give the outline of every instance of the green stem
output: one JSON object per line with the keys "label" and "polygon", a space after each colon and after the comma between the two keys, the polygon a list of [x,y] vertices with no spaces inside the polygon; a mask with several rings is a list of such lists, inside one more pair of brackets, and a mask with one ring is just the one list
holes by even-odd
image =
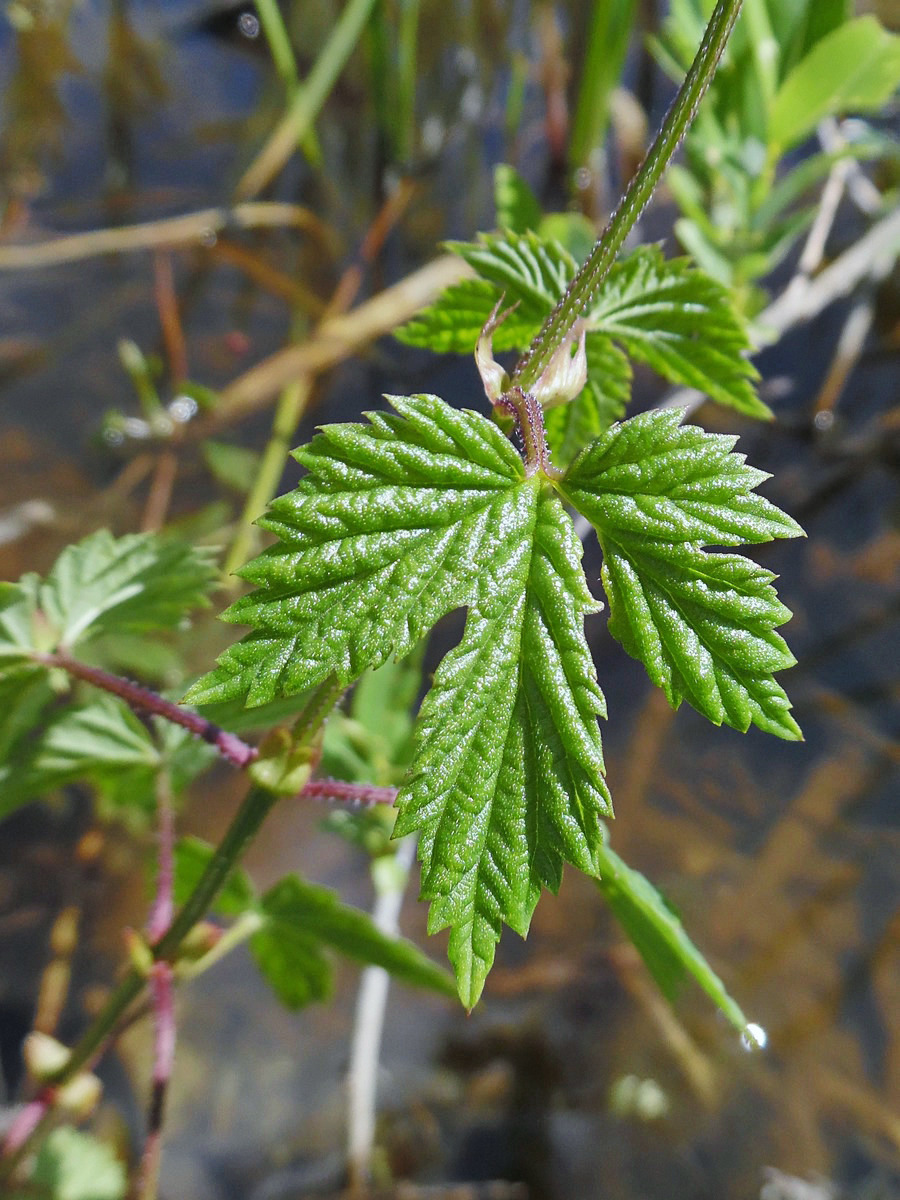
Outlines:
{"label": "green stem", "polygon": [[[162,938],[151,948],[152,960],[174,962],[187,935],[207,914],[216,896],[243,855],[280,795],[254,786],[247,795],[193,891]],[[147,984],[147,972],[134,966],[114,990],[102,1011],[72,1050],[64,1065],[40,1083],[47,1094],[67,1083],[81,1070],[87,1068],[116,1030],[125,1012],[140,995]],[[321,727],[343,690],[334,677],[330,676],[314,690],[295,723],[295,737],[312,745]],[[9,1178],[53,1116],[50,1103],[28,1138],[0,1159],[0,1181]]]}
{"label": "green stem", "polygon": [[356,45],[374,6],[376,0],[348,0],[341,14],[306,81],[298,88],[285,114],[270,138],[237,185],[236,193],[241,199],[254,196],[271,181],[287,160],[298,143],[310,128]]}
{"label": "green stem", "polygon": [[277,72],[287,91],[291,93],[299,84],[299,74],[290,38],[280,9],[276,0],[257,0],[256,9]]}
{"label": "green stem", "polygon": [[620,78],[634,22],[636,0],[595,0],[587,36],[587,45],[571,137],[569,160],[572,167],[589,165],[592,153],[602,145],[608,125],[611,95]]}
{"label": "green stem", "polygon": [[532,389],[575,323],[592,301],[611,267],[621,246],[652,194],[660,178],[691,123],[698,105],[710,82],[740,9],[742,0],[718,0],[696,56],[652,146],[591,254],[575,277],[514,371],[512,383],[526,392]]}
{"label": "green stem", "polygon": [[[262,28],[277,72],[286,90],[288,97],[293,98],[301,85],[301,81],[290,37],[280,8],[276,0],[257,0],[256,6]],[[301,146],[308,160],[315,166],[320,166],[322,162],[322,151],[314,128],[310,127],[302,138]]]}

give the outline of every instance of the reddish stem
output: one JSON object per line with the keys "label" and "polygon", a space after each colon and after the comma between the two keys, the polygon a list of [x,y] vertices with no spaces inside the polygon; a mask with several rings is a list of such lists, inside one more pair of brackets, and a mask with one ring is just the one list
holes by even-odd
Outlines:
{"label": "reddish stem", "polygon": [[155,1019],[154,1058],[153,1082],[148,1120],[148,1130],[141,1162],[138,1194],[141,1200],[149,1200],[156,1196],[162,1145],[162,1132],[166,1095],[174,1064],[176,1037],[176,1024],[173,993],[173,968],[167,961],[157,961],[152,968],[149,981]]}
{"label": "reddish stem", "polygon": [[94,667],[71,658],[62,651],[55,654],[37,654],[34,659],[48,667],[58,667],[70,674],[121,698],[132,708],[159,716],[186,729],[199,738],[214,746],[223,757],[237,767],[243,769],[258,757],[257,749],[196,713],[181,707],[149,689],[99,668]]}
{"label": "reddish stem", "polygon": [[55,1102],[56,1089],[52,1087],[44,1087],[36,1097],[24,1105],[13,1120],[2,1145],[2,1156],[12,1155],[27,1143],[36,1129]]}
{"label": "reddish stem", "polygon": [[306,799],[334,799],[350,803],[356,806],[372,806],[378,804],[393,804],[397,795],[397,788],[382,787],[366,784],[358,784],[333,780],[312,780],[300,791],[300,797]]}

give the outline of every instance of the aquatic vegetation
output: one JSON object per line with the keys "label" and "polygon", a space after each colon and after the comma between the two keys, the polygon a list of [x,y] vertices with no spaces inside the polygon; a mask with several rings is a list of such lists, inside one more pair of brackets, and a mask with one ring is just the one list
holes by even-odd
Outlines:
{"label": "aquatic vegetation", "polygon": [[[748,1021],[656,888],[612,851],[606,822],[613,814],[598,725],[607,707],[584,630],[608,604],[608,629],[676,709],[684,700],[716,725],[761,729],[788,742],[802,737],[777,674],[795,662],[778,630],[791,616],[773,589],[774,576],[737,549],[803,534],[797,522],[756,492],[768,477],[735,452],[735,438],[692,426],[677,407],[625,418],[634,362],[748,417],[768,418],[748,356],[754,344],[735,277],[646,245],[621,254],[624,243],[696,114],[737,17],[741,0],[717,0],[670,114],[605,229],[581,265],[579,221],[546,219],[521,179],[506,170],[498,181],[499,232],[449,247],[470,269],[397,331],[402,342],[442,352],[475,353],[486,395],[460,411],[430,392],[395,397],[364,421],[327,424],[293,455],[306,472],[295,489],[272,501],[259,524],[275,541],[236,573],[254,587],[224,611],[225,621],[250,628],[178,701],[95,665],[90,650],[105,637],[163,637],[190,619],[217,582],[213,556],[164,534],[93,535],[67,548],[43,578],[30,574],[0,590],[0,814],[73,780],[87,780],[110,811],[158,808],[161,837],[157,892],[145,930],[130,941],[130,967],[93,1024],[71,1050],[34,1041],[29,1068],[38,1090],[9,1135],[3,1171],[14,1173],[54,1111],[78,1113],[94,1062],[135,1000],[149,993],[157,1027],[154,1091],[141,1194],[153,1195],[163,1103],[174,1051],[173,988],[244,941],[278,996],[292,1008],[328,997],[335,953],[384,969],[403,982],[478,1003],[505,925],[524,937],[543,889],[558,890],[565,863],[591,877],[667,997],[691,975],[750,1047],[766,1043],[762,1027]],[[277,802],[294,796],[350,802],[374,811],[342,830],[393,862],[389,839],[416,835],[430,932],[448,928],[452,974],[326,889],[290,874],[260,895],[239,864],[250,841]],[[249,793],[219,846],[172,842],[172,797],[218,756],[248,774]],[[302,135],[312,157],[311,120],[373,5],[349,4],[324,68],[302,88],[284,55],[279,68],[289,91],[288,114],[254,170],[266,174]],[[415,720],[410,714],[421,684],[420,645],[440,620],[459,609],[466,613],[462,639],[441,659]],[[806,124],[774,94],[776,142],[784,150],[832,109],[812,100]],[[603,600],[585,578],[576,520],[594,529],[601,551]],[[126,355],[149,421],[162,411],[147,360],[132,346]],[[877,91],[837,91],[833,107],[872,107],[884,97],[883,72]],[[254,463],[209,451],[225,472],[253,475]],[[810,55],[839,28],[834,20],[802,43]],[[270,40],[286,46],[276,12],[263,7]],[[786,71],[780,84],[791,97],[801,85]],[[259,746],[243,740],[248,728],[266,731]],[[493,357],[514,350],[520,355],[507,369]],[[407,13],[406,35],[415,39],[415,5]],[[348,714],[334,707],[355,686]],[[240,194],[256,192],[250,171]]]}

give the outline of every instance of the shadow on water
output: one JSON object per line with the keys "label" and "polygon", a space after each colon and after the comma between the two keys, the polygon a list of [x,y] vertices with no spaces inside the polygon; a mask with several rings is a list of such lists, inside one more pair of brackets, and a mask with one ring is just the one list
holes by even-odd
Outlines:
{"label": "shadow on water", "polygon": [[[807,740],[799,746],[712,728],[689,709],[673,714],[595,620],[590,634],[611,714],[604,736],[616,810],[615,847],[659,884],[748,1013],[768,1031],[767,1052],[750,1055],[693,992],[672,1012],[656,994],[586,880],[568,875],[559,898],[541,902],[527,945],[506,934],[483,1002],[469,1020],[432,999],[393,989],[385,1035],[379,1137],[386,1161],[399,1178],[521,1181],[532,1198],[732,1199],[900,1197],[900,883],[898,879],[897,607],[900,428],[892,408],[891,336],[876,332],[826,422],[813,419],[843,314],[830,311],[762,356],[762,374],[786,379],[775,424],[764,428],[707,407],[698,418],[711,429],[739,430],[750,461],[775,474],[765,493],[804,522],[809,540],[759,548],[759,561],[782,575],[781,594],[796,615],[787,632],[799,661],[788,684]],[[281,107],[280,87],[235,22],[197,3],[47,3],[10,5],[33,20],[0,21],[0,186],[5,194],[4,240],[37,241],[52,234],[132,224],[223,203]],[[104,522],[121,532],[139,526],[159,446],[98,436],[110,409],[133,419],[140,409],[115,353],[122,336],[165,357],[153,255],[140,252],[0,275],[0,562],[4,579],[47,566],[62,545]],[[235,954],[181,995],[179,1056],[169,1115],[161,1194],[213,1200],[328,1194],[342,1179],[344,1084],[356,975],[344,969],[334,1004],[292,1015],[279,1008],[243,956]],[[284,231],[221,234],[171,255],[191,378],[217,388],[287,340],[290,301],[327,296],[381,202],[385,148],[374,135],[364,64],[355,59],[317,127],[328,170],[289,166],[277,197],[311,207],[330,227],[326,239]],[[504,136],[504,76],[490,64],[493,45],[535,57],[528,5],[430,5],[418,114],[424,136],[410,208],[366,278],[370,290],[391,282],[431,255],[435,241],[490,225],[490,164],[506,157],[536,179],[546,170],[539,89],[530,83],[517,136]],[[133,838],[114,832],[87,854],[85,806],[71,797],[23,812],[5,826],[0,847],[0,1047],[7,1084],[16,1083],[18,1040],[28,1027],[54,924],[63,910],[79,912],[82,933],[61,1034],[70,1037],[96,1007],[120,956],[122,925],[140,922],[144,897]],[[383,391],[431,390],[475,407],[475,375],[470,363],[429,365],[387,341],[320,381],[317,413],[353,417]],[[264,831],[248,863],[261,884],[296,869],[369,903],[364,863],[319,830],[320,813],[283,810]],[[148,1030],[134,1026],[111,1063],[104,1122],[137,1124],[147,1080]],[[192,445],[181,448],[171,512],[182,515],[221,499]],[[220,773],[184,818],[193,830],[213,837],[236,799],[239,786]],[[424,943],[424,911],[409,898],[403,930]],[[328,6],[309,6],[311,51],[327,26]],[[262,444],[265,419],[241,426],[241,443]],[[883,294],[886,327],[896,329],[897,297]],[[596,547],[586,547],[589,579],[599,575]],[[211,628],[201,639],[212,655],[222,636]]]}

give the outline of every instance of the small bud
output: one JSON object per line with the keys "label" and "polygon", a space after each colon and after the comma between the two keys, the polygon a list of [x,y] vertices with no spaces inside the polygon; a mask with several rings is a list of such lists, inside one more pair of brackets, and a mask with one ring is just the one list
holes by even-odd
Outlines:
{"label": "small bud", "polygon": [[195,962],[201,959],[211,952],[221,940],[223,932],[222,928],[209,921],[201,921],[190,931],[183,941],[178,954],[177,965],[186,962]]}
{"label": "small bud", "polygon": [[309,780],[319,752],[317,747],[312,747],[303,740],[295,746],[290,731],[285,729],[274,729],[262,742],[258,758],[249,766],[248,772],[255,783],[266,790],[279,795],[295,795],[300,792]]}
{"label": "small bud", "polygon": [[26,1037],[23,1048],[23,1056],[29,1076],[37,1082],[47,1081],[64,1068],[70,1057],[70,1049],[49,1035],[39,1032],[32,1032]]}
{"label": "small bud", "polygon": [[102,1084],[96,1075],[86,1072],[81,1072],[56,1092],[56,1105],[76,1122],[86,1120],[96,1109],[102,1094]]}
{"label": "small bud", "polygon": [[545,411],[576,399],[587,383],[587,367],[585,343],[586,327],[584,321],[578,320],[564,342],[555,353],[537,381],[533,392]]}
{"label": "small bud", "polygon": [[502,296],[495,306],[482,329],[476,345],[475,360],[487,397],[492,405],[496,405],[504,393],[510,386],[509,374],[493,359],[492,338],[493,332],[518,305],[513,306],[501,313],[499,312],[502,301]]}
{"label": "small bud", "polygon": [[127,954],[132,965],[143,977],[148,978],[154,966],[153,954],[145,938],[132,928],[125,928],[124,937]]}

